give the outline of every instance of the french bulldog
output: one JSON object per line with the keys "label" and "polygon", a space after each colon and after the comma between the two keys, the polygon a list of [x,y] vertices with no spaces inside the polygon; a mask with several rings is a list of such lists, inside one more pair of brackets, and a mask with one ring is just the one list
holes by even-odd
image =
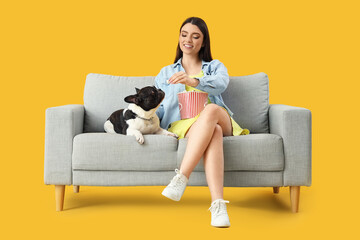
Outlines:
{"label": "french bulldog", "polygon": [[157,110],[165,96],[165,94],[162,90],[152,86],[148,86],[141,89],[136,88],[136,94],[125,97],[123,101],[130,103],[128,108],[115,111],[110,116],[104,124],[104,128],[105,132],[122,134],[131,136],[135,136],[138,143],[143,144],[144,140],[143,134],[158,134],[170,136],[177,138],[179,137],[175,134],[170,132],[160,127],[160,121],[156,113]]}

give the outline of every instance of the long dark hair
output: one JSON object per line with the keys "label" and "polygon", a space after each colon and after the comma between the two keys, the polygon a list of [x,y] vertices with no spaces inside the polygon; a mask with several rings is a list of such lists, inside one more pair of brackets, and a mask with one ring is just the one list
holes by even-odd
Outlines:
{"label": "long dark hair", "polygon": [[[195,25],[200,29],[204,36],[203,41],[204,46],[200,48],[199,55],[200,59],[209,62],[213,60],[211,55],[210,44],[210,37],[208,29],[206,24],[204,20],[200,18],[196,17],[190,17],[185,20],[182,24],[179,31],[181,35],[181,30],[184,25],[188,23]],[[180,47],[179,42],[177,46],[175,61],[173,62],[176,63],[183,55],[183,53]]]}

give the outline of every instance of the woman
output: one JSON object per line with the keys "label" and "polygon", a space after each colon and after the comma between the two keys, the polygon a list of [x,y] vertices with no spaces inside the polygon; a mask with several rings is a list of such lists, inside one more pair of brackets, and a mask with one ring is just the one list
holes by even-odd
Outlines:
{"label": "woman", "polygon": [[[226,67],[218,60],[212,60],[209,35],[206,23],[200,18],[192,17],[185,20],[180,28],[179,42],[174,63],[163,68],[155,79],[155,86],[165,92],[165,98],[157,111],[161,123],[161,127],[177,134],[179,138],[187,137],[188,141],[184,157],[181,164],[180,170],[175,169],[176,175],[161,194],[175,201],[179,201],[184,192],[191,173],[203,155],[206,178],[210,190],[212,201],[210,208],[211,214],[211,225],[217,227],[229,227],[230,223],[225,203],[230,203],[223,199],[224,160],[223,153],[223,136],[230,136],[250,133],[247,129],[242,129],[231,117],[233,113],[224,103],[221,94],[228,87],[229,77]],[[209,103],[201,113],[192,119],[180,120],[177,93],[191,90],[208,92]]]}

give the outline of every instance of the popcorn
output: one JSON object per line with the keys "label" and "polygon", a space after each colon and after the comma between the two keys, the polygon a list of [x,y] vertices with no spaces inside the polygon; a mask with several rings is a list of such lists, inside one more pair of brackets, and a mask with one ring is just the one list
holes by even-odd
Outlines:
{"label": "popcorn", "polygon": [[183,91],[178,93],[178,94],[183,93],[194,92],[198,92],[194,90],[189,91],[185,90]]}

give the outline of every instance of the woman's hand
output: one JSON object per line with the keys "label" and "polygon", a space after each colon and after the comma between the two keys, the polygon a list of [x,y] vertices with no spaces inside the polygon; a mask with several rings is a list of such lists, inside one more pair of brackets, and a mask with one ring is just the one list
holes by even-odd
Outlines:
{"label": "woman's hand", "polygon": [[171,76],[168,81],[169,84],[177,84],[179,83],[193,87],[196,87],[199,83],[199,81],[193,78],[190,78],[185,72],[181,71],[179,71]]}

